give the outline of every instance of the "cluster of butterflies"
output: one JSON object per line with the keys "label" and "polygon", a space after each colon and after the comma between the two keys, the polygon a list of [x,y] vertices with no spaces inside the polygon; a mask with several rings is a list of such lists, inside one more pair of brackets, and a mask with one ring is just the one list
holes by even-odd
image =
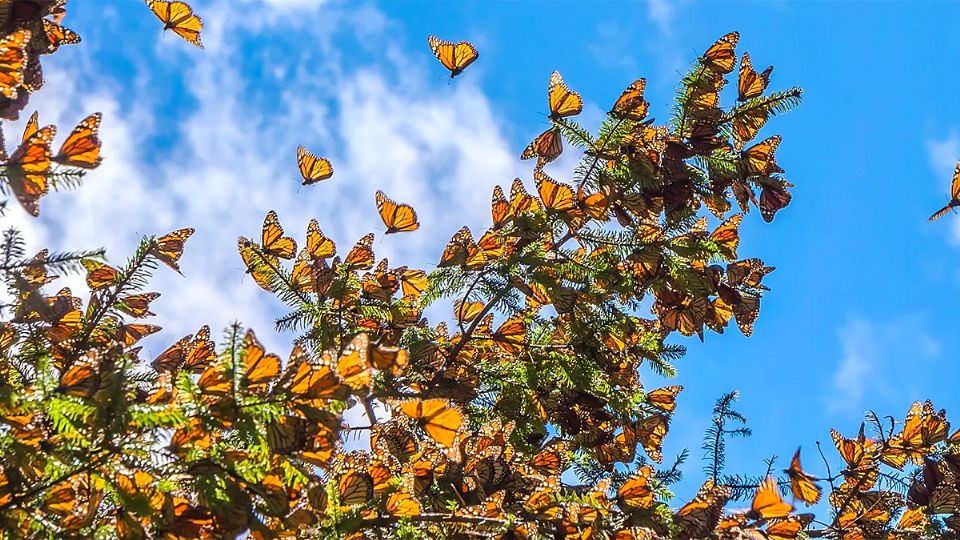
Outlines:
{"label": "cluster of butterflies", "polygon": [[[141,339],[162,329],[140,321],[152,315],[150,304],[161,295],[151,292],[139,292],[130,283],[142,279],[143,270],[160,262],[179,272],[178,260],[193,229],[183,229],[143,241],[137,257],[120,270],[94,259],[82,259],[91,296],[87,305],[66,286],[50,297],[42,289],[58,278],[52,269],[63,264],[62,256],[43,251],[23,261],[11,260],[7,276],[15,293],[9,306],[11,318],[0,324],[0,435],[6,452],[0,474],[0,520],[4,531],[20,538],[34,537],[39,520],[55,524],[59,531],[77,531],[90,526],[97,514],[103,493],[93,496],[93,481],[102,486],[103,478],[86,475],[85,493],[80,493],[82,476],[63,483],[50,482],[57,468],[70,463],[78,447],[105,435],[106,426],[117,419],[109,411],[130,387],[130,372],[137,362]],[[144,425],[124,424],[119,428],[127,437],[142,432]],[[65,422],[63,407],[88,411]],[[37,486],[49,483],[50,491],[29,496]],[[25,498],[26,506],[11,503]]]}
{"label": "cluster of butterflies", "polygon": [[[521,158],[537,160],[532,192],[517,178],[508,193],[497,185],[491,200],[492,226],[476,239],[467,227],[457,232],[442,252],[435,275],[376,259],[371,232],[342,254],[312,219],[302,246],[285,232],[275,211],[267,213],[259,237],[238,239],[238,251],[252,280],[294,308],[277,323],[306,330],[286,361],[267,351],[254,334],[233,329],[225,347],[217,347],[207,326],[180,339],[150,361],[151,373],[133,379],[134,391],[117,392],[118,376],[140,340],[160,327],[123,322],[122,317],[147,317],[157,294],[129,290],[131,270],[84,260],[92,296],[87,308],[67,290],[48,298],[38,291],[47,280],[41,253],[24,273],[36,289],[20,299],[20,318],[0,330],[0,342],[10,353],[21,346],[24,331],[53,350],[56,394],[74,405],[89,405],[120,396],[130,400],[130,418],[149,413],[130,433],[171,432],[149,447],[165,456],[158,464],[99,463],[46,491],[37,511],[62,531],[84,531],[104,515],[110,532],[122,538],[164,537],[211,538],[246,534],[269,539],[285,533],[367,537],[407,519],[435,536],[471,533],[499,538],[571,537],[628,539],[730,537],[796,539],[811,521],[780,496],[775,479],[764,480],[746,512],[724,514],[732,489],[708,481],[693,500],[672,513],[662,501],[666,486],[647,461],[659,463],[681,386],[645,390],[638,377],[640,363],[658,361],[671,332],[702,336],[704,326],[720,333],[732,320],[748,336],[758,315],[763,276],[773,270],[758,259],[738,258],[740,213],[730,215],[729,192],[747,213],[752,202],[768,220],[790,200],[774,156],[779,137],[748,146],[783,98],[763,96],[772,68],[757,73],[745,54],[740,65],[739,104],[727,111],[719,107],[719,93],[736,63],[736,33],[710,46],[684,84],[680,130],[653,126],[641,78],[626,88],[609,113],[616,127],[587,146],[584,180],[572,185],[551,177],[543,168],[558,157],[584,101],[555,71],[547,87],[551,127],[529,144]],[[63,426],[25,409],[0,416],[19,448],[55,448]],[[147,1],[166,27],[198,45],[201,23],[185,3]],[[420,222],[413,208],[378,191],[374,200],[388,234],[417,230]],[[30,484],[41,483],[43,466],[0,469],[0,516]],[[427,41],[453,77],[478,58],[470,43],[453,44],[432,37]],[[175,268],[191,230],[187,228],[150,241],[141,253]],[[811,504],[820,498],[819,480],[802,469],[798,452],[786,473],[796,500]],[[298,166],[305,186],[333,177],[332,163],[299,147]],[[572,487],[563,480],[573,461],[595,462],[608,474],[595,485]],[[456,291],[452,322],[430,325],[421,312],[436,295]],[[920,481],[930,494],[953,484],[952,470],[937,465]],[[369,449],[348,451],[341,441],[360,429],[370,431]],[[915,461],[916,428],[904,429],[898,449]],[[343,410],[362,404],[368,425],[344,425]],[[636,316],[636,307],[652,294],[653,321]],[[720,223],[714,228],[696,214],[704,203]],[[22,527],[43,525],[22,510],[14,521]],[[933,415],[918,411],[924,434]],[[102,429],[93,415],[83,430]]]}
{"label": "cluster of butterflies", "polygon": [[55,155],[51,149],[58,129],[53,124],[40,128],[36,111],[27,122],[19,144],[11,155],[7,155],[3,134],[0,130],[0,164],[3,168],[1,174],[5,179],[9,188],[26,211],[35,217],[39,215],[41,198],[49,192],[52,181],[62,176],[76,175],[99,166],[101,145],[98,133],[101,121],[101,113],[94,113],[86,117],[75,127],[61,144]]}
{"label": "cluster of butterflies", "polygon": [[44,85],[40,56],[56,52],[61,45],[76,44],[82,40],[78,34],[60,24],[66,13],[66,0],[55,0],[40,2],[33,0],[12,0],[0,3],[0,45],[0,119],[17,120],[20,112],[27,106],[30,95]]}

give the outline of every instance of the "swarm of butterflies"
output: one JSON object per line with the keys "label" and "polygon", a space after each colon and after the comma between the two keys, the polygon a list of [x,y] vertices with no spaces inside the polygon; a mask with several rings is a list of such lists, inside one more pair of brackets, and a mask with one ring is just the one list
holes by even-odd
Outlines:
{"label": "swarm of butterflies", "polygon": [[[871,416],[854,439],[832,434],[840,460],[824,460],[825,475],[803,468],[799,449],[779,477],[771,465],[750,485],[710,477],[692,498],[672,496],[677,464],[663,469],[663,444],[683,387],[644,388],[639,375],[643,363],[664,374],[684,351],[667,338],[723,332],[733,321],[746,336],[753,331],[770,267],[757,258],[739,258],[739,225],[753,207],[768,221],[790,203],[789,185],[775,159],[778,135],[754,142],[769,118],[796,106],[801,91],[767,92],[772,67],[757,73],[746,54],[741,55],[735,105],[720,105],[726,78],[736,67],[738,34],[728,34],[709,47],[684,78],[668,122],[656,125],[640,78],[623,90],[596,135],[574,123],[584,101],[555,71],[547,81],[548,126],[519,156],[536,162],[531,180],[493,189],[490,227],[477,237],[465,226],[444,247],[434,270],[397,266],[375,256],[373,232],[341,251],[316,219],[308,222],[302,244],[285,230],[276,211],[268,211],[257,234],[238,238],[238,253],[252,281],[291,308],[275,325],[299,336],[286,357],[269,352],[253,331],[235,324],[216,337],[206,325],[155,354],[143,353],[141,340],[161,329],[145,321],[160,294],[146,291],[151,273],[161,264],[177,271],[192,228],[145,239],[124,266],[111,266],[97,253],[26,253],[17,233],[0,238],[0,271],[9,288],[0,335],[0,537],[17,538],[577,538],[650,539],[947,538],[959,535],[960,437],[930,402],[913,404],[902,423]],[[59,168],[91,168],[99,162],[98,115],[91,115],[52,156],[53,128],[29,122],[20,147],[4,163],[12,191],[31,214]],[[202,23],[186,3],[148,0],[147,5],[170,31],[199,46]],[[378,190],[372,197],[386,236],[420,230],[414,206]],[[475,47],[430,36],[428,46],[454,78],[479,58]],[[299,147],[296,162],[304,184],[321,186],[334,175],[331,161]],[[84,271],[90,292],[85,301],[64,287],[52,295],[45,288],[60,272]],[[584,150],[573,177],[560,179],[549,168],[567,144]],[[444,299],[452,308],[450,319],[432,325],[423,316],[425,308]],[[819,503],[826,488],[830,514],[818,520],[798,508]]]}

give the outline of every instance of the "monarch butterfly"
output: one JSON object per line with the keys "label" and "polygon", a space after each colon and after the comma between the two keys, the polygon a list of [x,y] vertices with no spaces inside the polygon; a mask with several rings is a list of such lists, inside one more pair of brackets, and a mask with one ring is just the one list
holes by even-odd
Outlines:
{"label": "monarch butterfly", "polygon": [[284,416],[268,424],[266,431],[266,441],[271,450],[280,454],[288,454],[303,449],[312,437],[312,430],[316,429],[309,421],[303,418],[292,416]]}
{"label": "monarch butterfly", "polygon": [[676,407],[676,398],[683,389],[682,385],[672,385],[654,390],[646,394],[646,402],[654,407],[669,413],[674,411]]}
{"label": "monarch butterfly", "polygon": [[700,296],[681,295],[680,293],[667,289],[654,292],[656,300],[653,307],[654,313],[659,317],[663,327],[669,330],[679,330],[682,335],[689,336],[700,332],[704,320],[707,313],[709,301],[704,297]]}
{"label": "monarch butterfly", "polygon": [[160,296],[160,293],[140,293],[142,294],[131,295],[121,298],[117,304],[117,308],[126,313],[134,317],[140,318],[155,315],[149,309],[150,304]]}
{"label": "monarch butterfly", "polygon": [[922,404],[918,401],[913,403],[906,417],[902,433],[898,434],[890,443],[894,447],[904,453],[904,458],[911,458],[916,465],[922,463],[923,457],[932,446],[947,439],[949,424],[945,418],[945,411],[936,412],[932,403],[928,400]]}
{"label": "monarch butterfly", "polygon": [[948,204],[930,216],[929,221],[934,221],[940,218],[949,211],[959,206],[960,206],[960,162],[958,162],[954,171],[951,183],[951,197]]}
{"label": "monarch butterfly", "polygon": [[560,440],[555,440],[549,443],[539,452],[530,459],[529,465],[542,474],[550,476],[562,473],[567,468],[567,461],[565,453],[568,451],[567,444]]}
{"label": "monarch butterfly", "polygon": [[24,127],[24,130],[21,139],[21,144],[27,141],[33,135],[38,132],[40,128],[39,123],[38,115],[38,111],[34,111],[28,120]]}
{"label": "monarch butterfly", "polygon": [[256,283],[264,290],[268,292],[273,292],[272,278],[276,273],[275,269],[277,262],[276,257],[267,256],[260,253],[256,244],[247,238],[240,236],[238,240],[238,251],[247,269],[245,272],[251,275]]}
{"label": "monarch butterfly", "polygon": [[86,281],[88,286],[95,291],[117,283],[121,276],[120,272],[116,269],[104,263],[84,258],[81,262],[87,271]]}
{"label": "monarch butterfly", "polygon": [[761,73],[757,73],[753,68],[749,55],[744,51],[741,61],[738,82],[738,101],[745,101],[761,95],[769,84],[769,78],[773,70],[773,66],[769,66]]}
{"label": "monarch butterfly", "polygon": [[244,370],[242,376],[244,381],[249,389],[264,388],[278,376],[280,371],[280,358],[273,354],[267,354],[263,346],[256,337],[253,330],[248,330],[244,337],[242,353]]}
{"label": "monarch butterfly", "polygon": [[517,355],[521,350],[521,346],[525,340],[527,332],[527,327],[522,316],[518,316],[507,320],[492,334],[492,338],[496,343],[499,349],[509,355]]}
{"label": "monarch butterfly", "polygon": [[402,375],[409,365],[409,356],[406,350],[398,347],[390,347],[379,345],[371,349],[370,360],[373,367],[381,371],[390,372],[394,377]]}
{"label": "monarch butterfly", "polygon": [[719,39],[707,49],[703,56],[704,63],[711,68],[721,73],[726,74],[731,72],[736,62],[736,54],[735,50],[740,36],[738,32],[730,32]]}
{"label": "monarch butterfly", "polygon": [[468,227],[464,226],[452,237],[445,248],[437,265],[439,267],[457,266],[466,263],[468,256],[478,248]]}
{"label": "monarch butterfly", "polygon": [[[864,436],[864,427],[862,423],[857,438],[853,439],[848,439],[844,437],[838,432],[831,429],[831,436],[838,451],[846,463],[847,471],[852,471],[859,470],[865,472],[871,470],[875,470],[874,461],[877,445],[876,441],[868,439]],[[859,487],[865,489],[869,489],[873,485],[869,483],[865,483]]]}
{"label": "monarch butterfly", "polygon": [[767,179],[762,184],[761,195],[759,205],[762,218],[767,222],[772,222],[777,212],[789,205],[792,199],[792,195],[786,190],[788,184],[784,182],[772,179]]}
{"label": "monarch butterfly", "polygon": [[302,185],[310,185],[327,179],[333,176],[333,168],[331,163],[328,159],[316,156],[310,152],[303,146],[298,146],[297,153],[297,161],[300,173],[303,179]]}
{"label": "monarch butterfly", "polygon": [[799,514],[780,519],[774,519],[769,522],[764,530],[767,539],[772,540],[796,540],[800,532],[805,529],[814,518],[813,514]]}
{"label": "monarch butterfly", "polygon": [[387,227],[386,234],[413,231],[418,229],[420,225],[415,211],[411,205],[398,203],[388,198],[384,192],[378,190],[376,193],[376,202],[378,211],[382,220]]}
{"label": "monarch butterfly", "polygon": [[538,157],[538,168],[557,159],[562,154],[562,137],[559,131],[555,128],[549,128],[534,139],[525,149],[521,154],[520,159],[523,160],[530,159],[534,157]]}
{"label": "monarch butterfly", "polygon": [[164,24],[164,30],[171,30],[182,38],[198,47],[202,48],[200,33],[203,28],[202,20],[195,14],[187,3],[179,1],[155,0],[146,0],[147,5]]}
{"label": "monarch butterfly", "polygon": [[650,481],[653,473],[651,466],[644,466],[628,477],[618,490],[617,494],[619,499],[625,504],[630,507],[646,509],[652,507],[655,501],[655,494]]}
{"label": "monarch butterfly", "polygon": [[354,469],[350,469],[340,475],[337,480],[337,488],[341,504],[348,506],[363,504],[370,500],[373,495],[373,482],[369,474],[364,471]]}
{"label": "monarch butterfly", "polygon": [[415,436],[405,424],[398,420],[375,424],[371,430],[370,441],[371,448],[385,451],[399,460],[405,462],[418,452],[419,444]]}
{"label": "monarch butterfly", "polygon": [[80,36],[75,32],[54,22],[44,18],[42,21],[44,33],[49,45],[46,52],[49,53],[55,52],[61,45],[68,44],[76,44],[81,42]]}
{"label": "monarch butterfly", "polygon": [[6,36],[0,42],[0,94],[11,100],[18,98],[18,89],[24,82],[24,73],[28,60],[27,46],[32,36],[31,31],[20,29]]}
{"label": "monarch butterfly", "polygon": [[400,402],[396,404],[396,409],[403,414],[417,421],[418,425],[435,441],[447,448],[453,447],[464,421],[463,415],[458,407],[445,399],[433,398],[435,399],[413,399]]}
{"label": "monarch butterfly", "polygon": [[776,481],[773,476],[768,476],[761,483],[756,492],[752,501],[751,509],[746,515],[752,519],[763,519],[782,518],[786,517],[793,511],[793,507],[782,499],[779,492]]}
{"label": "monarch butterfly", "polygon": [[649,109],[649,102],[644,99],[644,94],[646,83],[645,78],[639,78],[628,86],[614,104],[610,112],[613,115],[619,118],[641,121],[646,117]]}
{"label": "monarch butterfly", "polygon": [[710,234],[709,239],[715,242],[721,255],[728,260],[736,259],[736,255],[740,240],[738,228],[742,220],[742,214],[735,214],[725,221]]}
{"label": "monarch butterfly", "polygon": [[951,470],[950,468],[944,469],[944,462],[939,463],[929,459],[925,459],[921,477],[916,477],[909,489],[908,494],[909,502],[920,507],[925,507],[930,514],[953,514],[960,503],[960,495],[953,481],[953,474],[947,475]]}
{"label": "monarch butterfly", "polygon": [[427,38],[428,44],[434,54],[438,59],[451,73],[450,77],[451,79],[462,73],[464,69],[478,59],[478,52],[471,43],[464,41],[456,44],[445,41],[432,35]]}
{"label": "monarch butterfly", "polygon": [[343,350],[337,361],[337,373],[343,383],[358,393],[363,394],[369,393],[371,386],[372,376],[368,357],[369,353],[369,340],[366,333],[358,333]]}
{"label": "monarch butterfly", "polygon": [[497,184],[493,191],[491,203],[491,213],[494,229],[499,229],[510,221],[514,216],[513,209],[505,197],[502,188]]}
{"label": "monarch butterfly", "polygon": [[159,355],[151,364],[154,369],[161,372],[170,372],[175,373],[181,369],[185,368],[195,371],[202,371],[215,356],[215,345],[210,339],[210,327],[205,325],[195,335],[191,334],[183,337]]}
{"label": "monarch butterfly", "polygon": [[311,219],[308,225],[307,234],[307,250],[309,254],[314,260],[325,259],[336,255],[336,246],[334,242],[323,234],[316,219]]}
{"label": "monarch butterfly", "polygon": [[81,358],[62,373],[57,391],[70,396],[85,398],[92,398],[100,388],[101,380],[98,369],[99,365],[95,352],[91,352]]}
{"label": "monarch butterfly", "polygon": [[535,182],[542,202],[545,208],[558,212],[565,212],[573,209],[576,205],[576,201],[572,187],[568,185],[554,180],[547,175],[540,169],[535,169],[534,174]]}
{"label": "monarch butterfly", "polygon": [[162,329],[160,326],[149,324],[126,324],[119,327],[116,339],[128,347],[133,345],[145,337],[160,331]]}
{"label": "monarch butterfly", "polygon": [[754,139],[760,130],[766,123],[772,109],[769,105],[758,104],[741,107],[733,118],[732,123],[734,138],[734,146],[737,151],[741,151],[746,143]]}
{"label": "monarch butterfly", "polygon": [[515,178],[511,187],[511,193],[510,204],[513,209],[513,215],[519,216],[527,212],[533,212],[539,210],[539,204],[534,197],[527,192],[522,182],[519,178]]}
{"label": "monarch butterfly", "polygon": [[413,497],[408,489],[402,489],[391,493],[386,502],[385,508],[388,514],[398,517],[418,515],[422,513],[422,508],[418,500]]}
{"label": "monarch butterfly", "polygon": [[58,154],[52,159],[62,165],[87,169],[96,168],[101,162],[100,153],[101,143],[98,137],[98,132],[101,122],[102,115],[98,112],[88,116],[76,126],[61,146]]}
{"label": "monarch butterfly", "polygon": [[757,288],[766,289],[761,284],[763,277],[769,273],[775,270],[775,268],[766,266],[761,259],[753,258],[727,264],[726,274],[727,280],[730,285],[736,287],[742,285],[752,288]]}
{"label": "monarch butterfly", "polygon": [[782,172],[775,160],[775,153],[782,139],[779,135],[775,135],[752,146],[742,153],[742,162],[747,176],[760,175],[768,175],[775,172]]}
{"label": "monarch butterfly", "polygon": [[677,519],[686,538],[700,538],[713,533],[722,515],[723,507],[732,495],[732,490],[726,486],[717,486],[712,479],[708,479],[701,487],[694,499],[683,506],[676,513]]}
{"label": "monarch butterfly", "polygon": [[196,231],[192,228],[183,228],[164,235],[154,241],[150,252],[159,260],[180,274],[179,260],[183,253],[186,240]]}
{"label": "monarch butterfly", "polygon": [[485,305],[483,302],[477,301],[472,301],[456,300],[454,303],[454,314],[457,320],[461,324],[470,323],[480,315],[480,313],[484,311]]}
{"label": "monarch butterfly", "polygon": [[344,260],[344,264],[348,270],[367,270],[372,267],[375,259],[375,255],[372,249],[373,242],[375,237],[373,233],[368,233],[357,242],[348,254]]}
{"label": "monarch butterfly", "polygon": [[925,513],[919,508],[908,508],[903,513],[897,523],[897,529],[904,530],[920,530],[927,524],[928,520]]}
{"label": "monarch butterfly", "polygon": [[636,438],[648,456],[657,463],[661,463],[662,459],[662,447],[663,441],[668,431],[668,417],[661,414],[654,414],[636,423],[634,427]]}
{"label": "monarch butterfly", "polygon": [[732,306],[734,317],[737,323],[738,327],[745,336],[749,337],[753,331],[754,324],[759,314],[760,304],[760,297],[752,294],[741,293],[740,296],[741,301]]}
{"label": "monarch butterfly", "polygon": [[429,283],[426,273],[422,270],[412,269],[405,269],[400,275],[400,281],[404,296],[409,296],[418,297],[427,287]]}
{"label": "monarch butterfly", "polygon": [[31,215],[35,216],[39,215],[39,199],[48,192],[48,184],[46,174],[50,166],[51,160],[50,146],[56,134],[56,127],[51,125],[34,132],[25,139],[7,162],[8,179],[12,190],[20,203]]}
{"label": "monarch butterfly", "polygon": [[815,478],[803,471],[800,461],[800,449],[798,448],[792,459],[790,468],[783,471],[790,477],[791,489],[794,497],[808,505],[816,504],[819,500],[821,496],[821,488],[814,483]]}
{"label": "monarch butterfly", "polygon": [[330,365],[315,365],[310,356],[300,344],[295,344],[291,353],[284,372],[277,384],[274,386],[273,393],[280,391],[287,392],[299,400],[328,399],[341,399],[345,398],[349,390],[339,379]]}
{"label": "monarch butterfly", "polygon": [[267,255],[289,260],[293,258],[297,251],[296,241],[292,238],[283,236],[284,232],[277,215],[275,211],[271,210],[267,213],[263,224],[261,242],[263,252]]}
{"label": "monarch butterfly", "polygon": [[566,85],[561,75],[558,71],[553,71],[550,78],[548,89],[548,103],[550,111],[550,118],[554,120],[558,120],[565,117],[574,116],[582,112],[582,99],[579,93],[570,90]]}

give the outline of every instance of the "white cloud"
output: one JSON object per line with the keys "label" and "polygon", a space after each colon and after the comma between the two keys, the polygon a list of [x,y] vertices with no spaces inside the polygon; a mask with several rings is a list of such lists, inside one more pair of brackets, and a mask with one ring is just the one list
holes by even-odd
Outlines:
{"label": "white cloud", "polygon": [[841,358],[831,379],[831,391],[827,392],[826,405],[828,413],[853,417],[860,417],[866,404],[865,397],[869,395],[871,406],[882,406],[878,399],[895,400],[905,391],[896,374],[920,370],[920,365],[937,357],[941,349],[939,342],[931,336],[921,316],[901,316],[889,321],[877,322],[853,316],[838,332],[842,353]]}
{"label": "white cloud", "polygon": [[673,6],[670,0],[648,0],[647,5],[647,9],[648,17],[657,25],[658,29],[662,35],[669,37],[672,31],[673,11]]}
{"label": "white cloud", "polygon": [[926,143],[931,166],[938,176],[949,175],[953,170],[960,156],[960,137],[955,131],[951,131],[945,138],[937,140],[930,140]]}
{"label": "white cloud", "polygon": [[[441,86],[401,52],[395,52],[378,67],[347,64],[327,35],[330,21],[340,21],[345,30],[386,49],[398,49],[382,15],[367,6],[348,13],[331,6],[320,7],[325,24],[312,25],[304,19],[292,28],[278,22],[295,16],[296,10],[276,10],[278,2],[251,4],[239,13],[224,1],[204,8],[206,50],[171,54],[171,36],[159,37],[154,51],[161,62],[178,63],[186,81],[186,93],[176,106],[187,109],[172,124],[169,110],[153,96],[158,85],[170,84],[144,60],[134,82],[109,82],[107,67],[83,60],[92,70],[76,71],[55,63],[46,72],[48,84],[31,105],[40,109],[42,122],[55,122],[65,131],[93,109],[103,111],[104,163],[78,192],[46,196],[38,221],[10,217],[27,228],[32,245],[63,249],[104,246],[114,264],[132,252],[141,234],[161,234],[187,225],[197,228],[181,262],[185,278],[161,268],[150,289],[163,292],[154,309],[166,332],[146,342],[146,351],[153,356],[178,337],[208,322],[215,332],[237,319],[257,329],[260,339],[282,353],[293,336],[274,336],[273,320],[283,307],[246,277],[235,248],[237,235],[256,236],[266,210],[276,209],[289,234],[302,241],[307,221],[315,217],[343,251],[367,231],[379,232],[375,251],[393,262],[431,270],[445,241],[464,223],[476,230],[489,222],[488,202],[493,183],[506,184],[531,168],[519,163],[485,95],[467,80]],[[377,188],[419,209],[423,229],[381,240],[383,227],[376,214],[373,193]],[[294,155],[299,143],[333,160],[335,177],[319,185],[300,189]],[[294,47],[260,37],[264,33],[295,32]],[[243,39],[256,39],[259,56],[244,56]],[[250,80],[260,62],[272,65],[254,84]],[[112,38],[108,35],[84,35],[85,42]],[[309,41],[317,46],[301,50],[297,44]],[[74,278],[69,284],[82,290],[82,279]],[[245,21],[261,20],[255,28]]]}

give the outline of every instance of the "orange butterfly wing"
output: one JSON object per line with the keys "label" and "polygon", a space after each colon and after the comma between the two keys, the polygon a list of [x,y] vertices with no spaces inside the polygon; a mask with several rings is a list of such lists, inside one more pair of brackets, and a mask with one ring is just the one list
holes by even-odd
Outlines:
{"label": "orange butterfly wing", "polygon": [[200,36],[203,26],[201,18],[193,13],[192,9],[187,3],[179,1],[153,0],[148,0],[148,6],[164,24],[164,29],[172,31],[189,42],[199,47],[203,47]]}
{"label": "orange butterfly wing", "polygon": [[24,74],[28,59],[27,46],[32,36],[30,30],[18,30],[0,40],[0,94],[10,99],[16,99],[18,95],[18,88],[23,84],[25,79]]}
{"label": "orange butterfly wing", "polygon": [[731,32],[722,37],[709,47],[707,51],[703,54],[703,59],[706,64],[717,71],[724,74],[731,72],[736,62],[736,53],[735,49],[739,39],[739,32]]}
{"label": "orange butterfly wing", "polygon": [[451,71],[451,79],[462,73],[465,68],[477,60],[478,54],[474,46],[468,42],[462,42],[455,44],[441,39],[432,35],[428,37],[428,43],[432,51],[444,67]]}
{"label": "orange butterfly wing", "polygon": [[378,211],[382,220],[387,228],[386,234],[390,234],[400,232],[407,232],[417,230],[420,226],[416,212],[411,205],[398,203],[388,198],[384,192],[378,190],[376,193],[376,202]]}
{"label": "orange butterfly wing", "polygon": [[581,113],[583,103],[580,94],[569,89],[564,82],[562,77],[558,71],[554,71],[551,75],[548,90],[548,103],[550,111],[550,118],[557,120],[561,118],[577,115]]}
{"label": "orange butterfly wing", "polygon": [[101,113],[97,112],[90,115],[78,124],[63,143],[58,153],[53,160],[63,165],[88,169],[96,168],[101,162],[100,153],[101,143],[98,137],[98,132],[101,122]]}
{"label": "orange butterfly wing", "polygon": [[331,163],[328,159],[316,156],[307,150],[302,146],[298,146],[297,155],[298,168],[303,179],[303,185],[310,185],[330,178],[333,174],[333,168]]}

